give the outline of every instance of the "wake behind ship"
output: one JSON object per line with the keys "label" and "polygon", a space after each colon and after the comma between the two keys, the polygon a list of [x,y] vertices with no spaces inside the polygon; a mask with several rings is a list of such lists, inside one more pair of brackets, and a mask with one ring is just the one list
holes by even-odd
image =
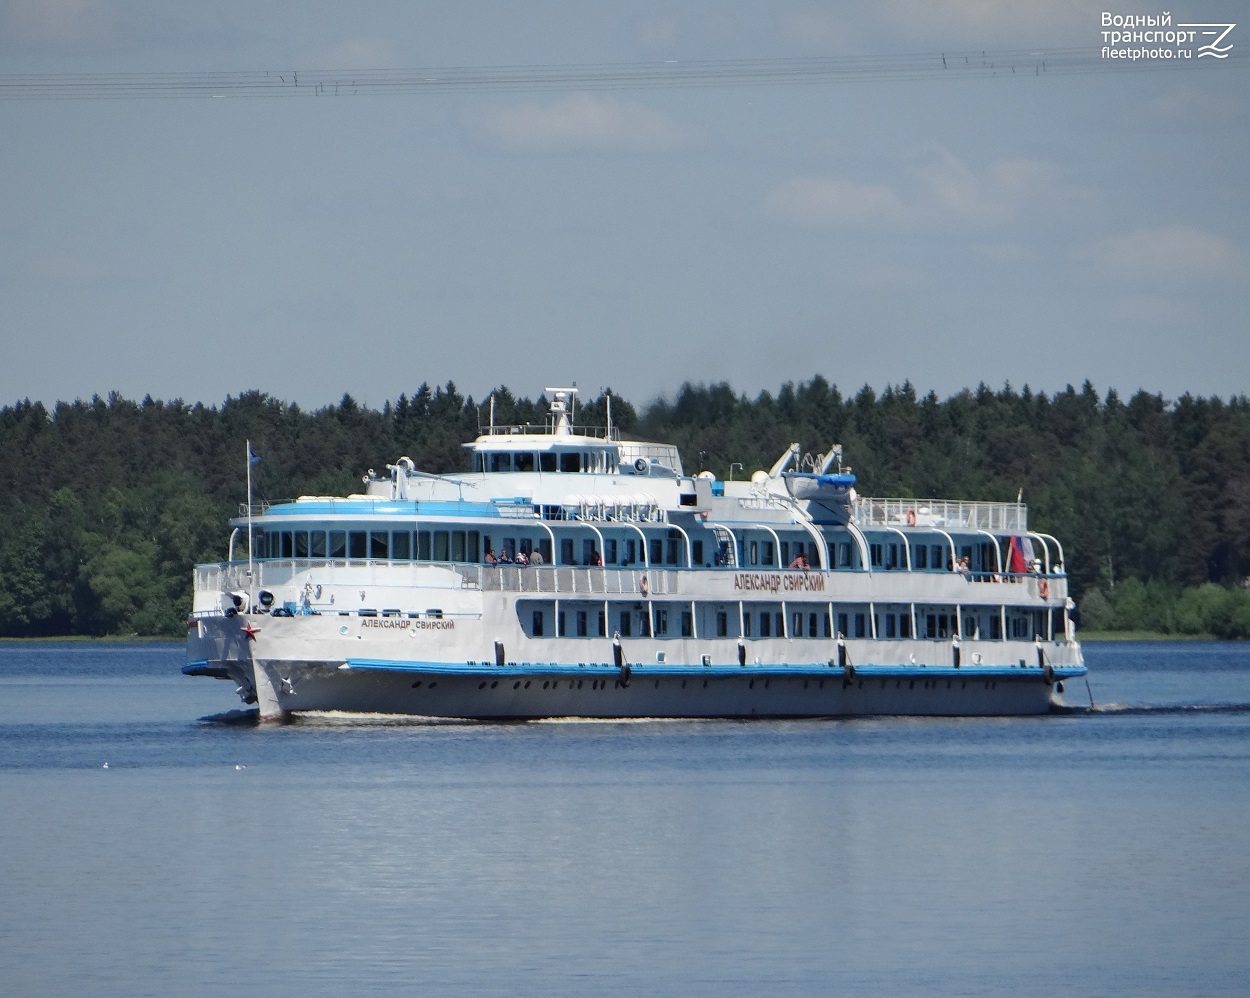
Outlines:
{"label": "wake behind ship", "polygon": [[307,710],[397,713],[447,718],[840,716],[877,714],[998,715],[1046,713],[1064,680],[1084,675],[1060,541],[1029,529],[1023,503],[861,497],[839,447],[805,460],[797,444],[749,481],[719,481],[708,472],[686,476],[676,446],[624,439],[614,428],[573,425],[576,389],[547,389],[551,410],[545,426],[488,426],[471,445],[471,473],[423,474],[407,456],[365,480],[365,493],[340,497],[309,496],[257,510],[249,504],[232,523],[227,562],[197,566],[184,673],[225,679],[267,719]]}

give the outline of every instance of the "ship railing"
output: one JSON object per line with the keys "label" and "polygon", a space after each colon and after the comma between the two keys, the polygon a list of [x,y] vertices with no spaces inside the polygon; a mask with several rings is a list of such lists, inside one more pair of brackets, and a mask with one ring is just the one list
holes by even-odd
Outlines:
{"label": "ship railing", "polygon": [[858,527],[875,526],[953,529],[964,530],[984,530],[1000,534],[1025,534],[1028,530],[1027,504],[1014,503],[916,498],[873,498],[860,496],[855,499],[854,513]]}
{"label": "ship railing", "polygon": [[[432,567],[451,571],[459,576],[461,588],[500,592],[579,594],[639,594],[670,595],[679,592],[680,572],[661,569],[626,569],[562,566],[490,566],[462,563],[282,559],[254,561],[250,580],[247,561],[196,565],[194,584],[197,592],[227,592],[288,585],[298,576],[313,576],[319,583],[334,584],[344,581],[370,586],[409,586],[415,583],[414,570]],[[343,579],[335,578],[341,570],[349,575]]]}
{"label": "ship railing", "polygon": [[[480,585],[483,591],[518,593],[556,593],[564,595],[603,595],[636,594],[671,595],[679,592],[679,572],[669,570],[639,569],[622,569],[562,566],[478,566],[480,570]],[[475,566],[456,566],[460,569]]]}

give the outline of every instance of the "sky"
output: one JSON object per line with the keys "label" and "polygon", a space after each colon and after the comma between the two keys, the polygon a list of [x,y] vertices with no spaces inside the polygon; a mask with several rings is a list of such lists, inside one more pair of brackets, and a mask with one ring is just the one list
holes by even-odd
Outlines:
{"label": "sky", "polygon": [[[879,3],[614,0],[408,2],[0,0],[0,404],[108,394],[214,403],[252,389],[314,409],[348,394],[375,408],[427,381],[481,397],[500,384],[522,397],[573,382],[590,395],[608,387],[636,403],[673,394],[685,382],[727,382],[746,395],[821,375],[847,392],[905,382],[943,397],[982,383],[1052,392],[1090,380],[1102,391],[1234,396],[1250,391],[1250,72],[1250,19],[1227,35],[1233,57],[1144,62],[1102,60],[1104,0],[883,0]],[[590,69],[566,87],[274,97],[43,100],[6,97],[17,74],[83,74],[330,71],[574,65]],[[1089,52],[1086,72],[894,79],[884,75],[787,85],[724,83],[619,90],[604,84],[611,65],[698,66],[706,61],[913,56],[983,51],[1026,61],[1069,49]],[[1173,24],[1237,21],[1242,4],[1203,0],[1157,8],[1114,6],[1113,15],[1171,13]]]}

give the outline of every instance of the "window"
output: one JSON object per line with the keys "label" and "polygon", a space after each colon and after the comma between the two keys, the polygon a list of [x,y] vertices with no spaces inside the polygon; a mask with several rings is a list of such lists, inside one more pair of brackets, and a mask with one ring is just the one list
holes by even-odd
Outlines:
{"label": "window", "polygon": [[605,563],[614,564],[617,562],[617,541],[614,539],[607,539],[605,542]]}
{"label": "window", "polygon": [[582,565],[593,565],[596,552],[596,547],[594,539],[584,539],[582,545]]}
{"label": "window", "polygon": [[570,538],[563,538],[561,541],[561,563],[565,565],[571,565],[576,564],[574,557],[574,541]]}
{"label": "window", "polygon": [[863,613],[856,613],[854,619],[854,636],[857,638],[862,638],[866,636],[867,632],[867,626],[866,615]]}
{"label": "window", "polygon": [[910,614],[900,614],[898,618],[899,634],[900,638],[911,638],[911,619]]}
{"label": "window", "polygon": [[975,638],[977,635],[977,618],[974,616],[966,616],[963,621],[964,636],[968,638]]}
{"label": "window", "polygon": [[391,543],[392,557],[397,560],[409,560],[411,556],[411,533],[397,531],[392,533]]}
{"label": "window", "polygon": [[681,633],[682,637],[687,638],[693,636],[693,616],[690,610],[687,609],[682,611],[681,620]]}
{"label": "window", "polygon": [[294,556],[293,541],[293,534],[287,530],[281,533],[282,542],[281,557],[290,559]]}
{"label": "window", "polygon": [[468,531],[466,537],[466,561],[476,561],[481,550],[480,531]]}
{"label": "window", "polygon": [[784,615],[780,612],[775,613],[775,634],[779,637],[785,636],[784,623]]}
{"label": "window", "polygon": [[742,618],[743,634],[744,637],[752,637],[752,617],[750,612],[744,613]]}
{"label": "window", "polygon": [[750,564],[755,565],[759,564],[758,541],[751,541],[749,545],[749,560]]}
{"label": "window", "polygon": [[544,634],[544,627],[543,612],[540,610],[534,610],[532,616],[532,634],[536,637],[542,637]]}
{"label": "window", "polygon": [[581,454],[574,452],[567,452],[559,455],[560,472],[571,473],[576,473],[581,471]]}
{"label": "window", "polygon": [[760,637],[766,638],[771,636],[771,615],[768,613],[761,613],[759,620]]}
{"label": "window", "polygon": [[565,618],[566,616],[565,611],[562,610],[557,613],[557,635],[563,638],[566,634]]}
{"label": "window", "polygon": [[692,542],[693,563],[697,565],[703,564],[704,557],[703,554],[703,540],[697,540]]}
{"label": "window", "polygon": [[810,638],[814,638],[818,637],[818,617],[816,613],[809,613],[808,618],[808,635]]}
{"label": "window", "polygon": [[494,472],[510,472],[512,469],[512,459],[511,454],[505,453],[495,453],[490,455],[489,471]]}
{"label": "window", "polygon": [[991,617],[990,624],[990,636],[992,640],[1002,640],[1002,629],[1000,616],[996,613]]}
{"label": "window", "polygon": [[669,537],[667,544],[667,563],[671,565],[678,565],[680,562],[679,550],[680,552],[680,539],[676,537]]}
{"label": "window", "polygon": [[823,636],[826,638],[832,638],[832,629],[831,616],[827,610],[823,615]]}
{"label": "window", "polygon": [[852,564],[851,551],[851,546],[849,542],[840,542],[838,545],[838,565],[841,567],[850,567]]}
{"label": "window", "polygon": [[539,466],[541,472],[557,472],[557,458],[555,453],[547,452],[539,454]]}
{"label": "window", "polygon": [[668,630],[669,616],[667,607],[661,607],[654,613],[656,624],[656,631],[658,635],[668,635]]}
{"label": "window", "polygon": [[803,614],[797,611],[792,614],[790,637],[802,637],[803,633]]}
{"label": "window", "polygon": [[431,560],[432,551],[431,544],[431,533],[428,531],[419,531],[417,535],[417,559],[423,561]]}
{"label": "window", "polygon": [[579,610],[576,614],[576,633],[578,637],[584,637],[588,636],[588,625],[587,612]]}
{"label": "window", "polygon": [[604,610],[600,609],[597,614],[598,636],[601,637],[605,637],[607,632],[606,625],[606,613]]}
{"label": "window", "polygon": [[728,616],[727,611],[719,610],[716,614],[716,633],[718,637],[726,637],[728,634]]}
{"label": "window", "polygon": [[618,630],[622,637],[627,637],[631,636],[632,631],[631,627],[632,619],[631,613],[627,610],[620,611],[618,623],[619,623]]}
{"label": "window", "polygon": [[533,472],[535,463],[533,453],[516,453],[513,458],[513,467],[516,472]]}
{"label": "window", "polygon": [[943,553],[943,547],[939,545],[935,545],[930,547],[930,564],[933,569],[940,570],[946,567],[945,560]]}
{"label": "window", "polygon": [[353,531],[349,533],[349,557],[354,560],[363,560],[367,557],[368,547],[368,533],[361,531]]}
{"label": "window", "polygon": [[896,635],[896,616],[888,613],[886,617],[885,638],[894,638]]}
{"label": "window", "polygon": [[792,559],[790,556],[790,543],[787,541],[783,541],[780,546],[781,554],[781,560],[783,564],[788,565]]}
{"label": "window", "polygon": [[840,613],[837,617],[837,632],[843,636],[849,635],[848,615],[845,613]]}
{"label": "window", "polygon": [[322,559],[326,558],[326,535],[324,531],[315,531],[310,534],[310,539],[309,554],[311,558]]}
{"label": "window", "polygon": [[466,559],[466,534],[464,530],[451,531],[451,555],[450,560],[456,562],[464,562]]}
{"label": "window", "polygon": [[328,535],[329,541],[329,557],[333,559],[344,559],[346,556],[346,533],[343,531],[330,531]]}
{"label": "window", "polygon": [[917,545],[914,551],[914,568],[921,569],[927,569],[928,565],[927,553],[928,549],[923,545]]}
{"label": "window", "polygon": [[663,563],[663,541],[659,538],[652,538],[650,542],[650,563],[653,565],[659,565]]}
{"label": "window", "polygon": [[874,543],[870,545],[870,556],[872,567],[881,567],[883,562],[882,551],[882,545],[879,543]]}
{"label": "window", "polygon": [[775,547],[773,541],[763,541],[763,564],[773,565],[775,562],[774,555]]}
{"label": "window", "polygon": [[294,537],[294,558],[305,559],[308,557],[308,533],[305,531],[296,531]]}
{"label": "window", "polygon": [[373,560],[386,560],[389,555],[389,534],[385,531],[372,531],[370,535],[369,558]]}
{"label": "window", "polygon": [[446,531],[436,531],[433,535],[434,545],[433,556],[433,560],[444,562],[448,560],[449,552],[449,533]]}
{"label": "window", "polygon": [[634,563],[636,559],[636,542],[632,540],[627,540],[625,545],[626,555],[625,560],[622,564],[629,565]]}

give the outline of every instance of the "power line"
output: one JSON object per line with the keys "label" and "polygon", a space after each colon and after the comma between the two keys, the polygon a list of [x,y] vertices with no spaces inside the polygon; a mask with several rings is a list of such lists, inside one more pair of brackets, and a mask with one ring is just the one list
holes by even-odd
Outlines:
{"label": "power line", "polygon": [[[127,99],[305,97],[416,94],[634,90],[835,84],[839,83],[973,79],[1020,78],[1114,72],[1209,69],[1197,59],[1124,61],[1104,59],[1099,48],[1081,47],[1044,50],[989,50],[885,56],[862,56],[514,66],[487,66],[357,70],[0,74],[0,99]],[[1219,63],[1220,69],[1247,64],[1239,49]]]}

